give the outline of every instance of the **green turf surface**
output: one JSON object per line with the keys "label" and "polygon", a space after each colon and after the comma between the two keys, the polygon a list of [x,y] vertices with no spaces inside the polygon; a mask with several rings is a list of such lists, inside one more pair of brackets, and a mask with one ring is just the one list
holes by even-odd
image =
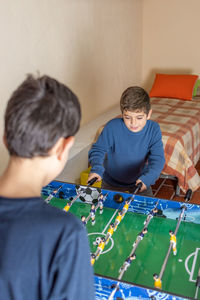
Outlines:
{"label": "green turf surface", "polygon": [[[194,298],[196,287],[194,282],[197,277],[198,269],[200,265],[200,226],[192,223],[185,222],[181,222],[177,235],[177,254],[175,257],[171,252],[162,280],[162,289],[168,292],[178,294],[187,297]],[[126,271],[122,279],[129,282],[146,286],[150,288],[154,286],[153,273],[160,273],[161,268],[169,247],[169,230],[175,230],[177,221],[158,217],[154,217],[151,221],[148,227],[148,233],[140,243],[136,250],[136,259]],[[113,246],[110,240],[103,251],[105,251],[94,264],[94,273],[115,278],[119,276],[119,269],[132,250],[132,245],[136,238],[143,228],[146,216],[134,213],[127,212],[124,218],[113,235]],[[88,222],[87,227],[90,242],[91,252],[95,252],[97,248],[93,243],[97,237],[107,233],[107,226],[113,216],[113,223],[117,215],[114,209],[104,207],[104,211],[101,216],[98,209],[96,216],[96,222],[94,226],[91,225],[91,221]],[[75,202],[70,209],[70,212],[74,214],[80,218],[82,214],[87,217],[90,211],[90,205],[79,202]],[[53,198],[50,204],[58,207],[62,209],[66,204],[66,200]],[[186,268],[191,273],[187,273]]]}

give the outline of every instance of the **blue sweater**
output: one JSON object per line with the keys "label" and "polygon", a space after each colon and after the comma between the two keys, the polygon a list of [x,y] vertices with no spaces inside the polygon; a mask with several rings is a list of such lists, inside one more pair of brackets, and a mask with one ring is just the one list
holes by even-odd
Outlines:
{"label": "blue sweater", "polygon": [[153,184],[159,176],[164,166],[165,160],[161,133],[159,124],[149,119],[141,131],[134,133],[127,128],[122,118],[115,118],[107,123],[98,139],[96,143],[94,143],[89,153],[89,161],[92,167],[91,172],[94,172],[98,174],[108,183],[114,186],[132,186],[138,178],[148,187]]}
{"label": "blue sweater", "polygon": [[88,300],[94,300],[94,285],[93,272],[90,263],[90,250],[86,231],[84,226],[80,220],[71,214],[60,210],[48,204],[41,198],[4,198],[0,197],[0,282],[0,299],[5,300],[59,300],[63,299],[70,300],[75,300],[79,299]]}

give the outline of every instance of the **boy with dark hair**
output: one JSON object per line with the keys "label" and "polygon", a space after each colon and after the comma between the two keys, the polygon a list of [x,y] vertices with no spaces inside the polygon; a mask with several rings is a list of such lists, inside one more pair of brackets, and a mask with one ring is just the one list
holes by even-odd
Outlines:
{"label": "boy with dark hair", "polygon": [[5,128],[4,141],[10,155],[8,166],[0,178],[0,236],[1,240],[0,253],[0,291],[1,299],[29,300],[50,299],[65,299],[76,300],[80,298],[85,300],[94,299],[93,274],[90,263],[90,253],[86,230],[80,220],[71,214],[60,210],[49,205],[40,197],[41,189],[57,176],[63,169],[67,160],[69,151],[74,141],[74,136],[79,127],[81,114],[79,101],[76,96],[68,87],[47,76],[36,78],[29,76],[14,92],[8,103],[5,114]]}
{"label": "boy with dark hair", "polygon": [[120,102],[120,106],[122,113],[122,118],[117,118],[113,119],[106,124],[96,143],[93,144],[89,154],[89,161],[92,167],[88,179],[88,181],[97,176],[97,182],[102,179],[102,188],[132,193],[137,183],[142,182],[142,186],[140,190],[140,194],[152,196],[151,186],[159,176],[164,166],[165,160],[161,133],[159,125],[150,119],[152,113],[149,96],[145,90],[140,87],[135,86],[127,88],[122,94]]}

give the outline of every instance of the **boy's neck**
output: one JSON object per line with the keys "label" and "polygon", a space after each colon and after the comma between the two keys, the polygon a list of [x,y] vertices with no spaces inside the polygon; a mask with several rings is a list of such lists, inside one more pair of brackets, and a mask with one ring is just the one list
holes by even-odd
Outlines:
{"label": "boy's neck", "polygon": [[45,167],[45,163],[41,165],[41,159],[41,158],[28,159],[11,157],[6,169],[0,178],[0,196],[11,198],[16,198],[23,197],[21,198],[30,197],[36,197],[41,195],[41,191],[42,187],[46,185],[49,182],[47,173]]}

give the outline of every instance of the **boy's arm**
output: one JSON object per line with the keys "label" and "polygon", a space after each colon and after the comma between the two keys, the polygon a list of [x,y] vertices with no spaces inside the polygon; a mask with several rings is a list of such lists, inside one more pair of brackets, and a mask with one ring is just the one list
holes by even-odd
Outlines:
{"label": "boy's arm", "polygon": [[157,124],[155,133],[152,139],[152,140],[147,159],[147,165],[145,165],[143,172],[139,179],[148,187],[153,184],[155,183],[163,169],[165,163],[164,148],[163,150],[162,136],[160,128],[158,124]]}
{"label": "boy's arm", "polygon": [[97,176],[99,180],[96,181],[100,181],[103,176],[104,170],[103,162],[104,163],[105,156],[108,150],[111,146],[112,140],[112,134],[110,128],[111,127],[107,124],[106,124],[96,143],[93,144],[88,154],[89,159],[89,163],[91,166],[91,172],[90,172],[88,180],[92,179],[93,177]]}
{"label": "boy's arm", "polygon": [[86,300],[95,300],[94,283],[94,279],[93,270],[90,261],[90,253],[89,244],[85,228],[81,225],[83,227],[81,230],[72,232],[69,236],[63,236],[62,241],[58,246],[58,251],[59,253],[52,264],[52,269],[49,277],[50,289],[48,300],[54,300],[66,299],[75,300],[79,299]]}

